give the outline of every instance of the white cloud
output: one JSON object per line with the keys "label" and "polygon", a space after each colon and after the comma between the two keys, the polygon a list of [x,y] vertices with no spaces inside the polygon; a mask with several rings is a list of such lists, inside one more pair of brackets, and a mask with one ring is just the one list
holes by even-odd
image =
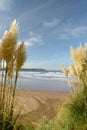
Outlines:
{"label": "white cloud", "polygon": [[58,25],[61,21],[60,19],[54,19],[51,21],[45,22],[42,24],[46,27],[54,27]]}
{"label": "white cloud", "polygon": [[66,23],[68,22],[64,23],[63,22],[59,28],[59,31],[57,33],[58,38],[61,39],[66,40],[72,37],[72,38],[76,38],[81,36],[86,33],[87,33],[87,26],[79,25],[80,26],[75,26],[70,22]]}
{"label": "white cloud", "polygon": [[6,11],[10,9],[13,4],[13,0],[0,0],[0,11]]}
{"label": "white cloud", "polygon": [[77,27],[71,28],[66,29],[66,32],[70,35],[74,37],[76,37],[80,36],[80,35],[85,33],[87,30],[87,26],[81,26]]}
{"label": "white cloud", "polygon": [[33,32],[30,32],[29,35],[30,37],[26,40],[25,41],[26,46],[28,47],[33,45],[37,45],[35,44],[39,45],[43,45],[44,44],[41,36],[40,35]]}

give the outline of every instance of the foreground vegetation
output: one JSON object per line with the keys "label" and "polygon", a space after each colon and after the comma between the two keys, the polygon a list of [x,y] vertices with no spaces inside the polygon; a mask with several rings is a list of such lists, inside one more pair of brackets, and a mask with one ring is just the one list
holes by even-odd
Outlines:
{"label": "foreground vegetation", "polygon": [[67,71],[64,66],[62,66],[62,70],[67,77],[68,77],[68,81],[69,87],[70,87],[72,92],[70,96],[68,97],[67,101],[66,101],[62,104],[60,108],[61,108],[59,112],[55,118],[56,119],[49,120],[45,117],[42,121],[37,124],[33,124],[28,122],[27,124],[25,123],[18,128],[21,130],[87,130],[87,46],[86,44],[83,48],[81,45],[75,50],[74,48],[71,48],[70,52],[71,52],[72,59],[74,60],[74,64],[73,64],[69,66],[69,70]]}
{"label": "foreground vegetation", "polygon": [[[29,118],[25,120],[20,122],[19,114],[15,115],[14,114],[15,97],[16,87],[18,77],[18,73],[26,59],[26,51],[25,46],[23,41],[20,45],[17,45],[18,41],[18,25],[15,20],[11,25],[9,31],[5,32],[0,45],[0,55],[1,71],[2,75],[1,78],[0,97],[0,130],[87,130],[87,44],[83,47],[80,45],[76,50],[73,48],[70,49],[71,55],[74,62],[71,66],[70,64],[69,70],[66,70],[64,66],[62,66],[62,70],[67,77],[69,86],[70,87],[72,92],[71,94],[66,101],[62,104],[60,108],[61,108],[57,115],[56,114],[55,119],[50,120],[45,117],[41,122],[32,122]],[[17,122],[18,117],[19,119]]]}
{"label": "foreground vegetation", "polygon": [[19,113],[16,115],[14,115],[15,96],[17,80],[18,78],[18,73],[22,66],[25,61],[26,57],[26,51],[25,46],[23,41],[20,45],[17,45],[18,41],[18,23],[17,25],[16,20],[14,20],[14,21],[11,25],[9,31],[5,31],[4,35],[1,41],[0,48],[0,62],[1,76],[0,99],[0,130],[11,130],[15,129],[15,124],[18,118],[19,114]]}

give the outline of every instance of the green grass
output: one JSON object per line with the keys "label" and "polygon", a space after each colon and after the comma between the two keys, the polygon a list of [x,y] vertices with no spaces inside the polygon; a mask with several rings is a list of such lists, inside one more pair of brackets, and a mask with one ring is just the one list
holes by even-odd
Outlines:
{"label": "green grass", "polygon": [[87,112],[85,107],[84,98],[83,94],[85,94],[79,93],[75,95],[74,94],[70,97],[69,101],[65,103],[62,109],[61,111],[60,109],[60,116],[59,114],[58,119],[53,120],[49,121],[42,121],[44,122],[40,124],[36,130],[87,130]]}

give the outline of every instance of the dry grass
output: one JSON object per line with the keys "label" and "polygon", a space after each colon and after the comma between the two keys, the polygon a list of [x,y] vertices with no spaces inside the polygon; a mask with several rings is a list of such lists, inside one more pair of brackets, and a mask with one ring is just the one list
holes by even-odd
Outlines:
{"label": "dry grass", "polygon": [[[4,35],[1,41],[0,50],[0,69],[2,74],[1,75],[1,84],[0,102],[0,129],[3,130],[13,130],[15,128],[15,124],[19,114],[14,118],[14,109],[15,97],[16,87],[18,76],[19,71],[24,63],[26,59],[26,49],[23,41],[19,46],[19,47],[17,46],[18,40],[18,25],[16,21],[17,20],[14,20],[10,27],[11,28],[7,31],[5,31]],[[14,78],[13,79],[14,72],[15,74]],[[19,62],[19,66],[18,64]]]}

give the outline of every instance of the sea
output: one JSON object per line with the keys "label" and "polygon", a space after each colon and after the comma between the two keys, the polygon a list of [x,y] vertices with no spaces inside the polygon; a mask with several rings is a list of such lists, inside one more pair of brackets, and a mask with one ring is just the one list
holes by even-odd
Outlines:
{"label": "sea", "polygon": [[58,71],[51,70],[35,69],[30,69],[25,70],[21,70],[19,73],[19,77],[18,80],[17,87],[31,90],[36,90],[51,91],[57,91],[66,92],[70,92],[70,89],[67,82],[67,78],[62,72],[58,70]]}

